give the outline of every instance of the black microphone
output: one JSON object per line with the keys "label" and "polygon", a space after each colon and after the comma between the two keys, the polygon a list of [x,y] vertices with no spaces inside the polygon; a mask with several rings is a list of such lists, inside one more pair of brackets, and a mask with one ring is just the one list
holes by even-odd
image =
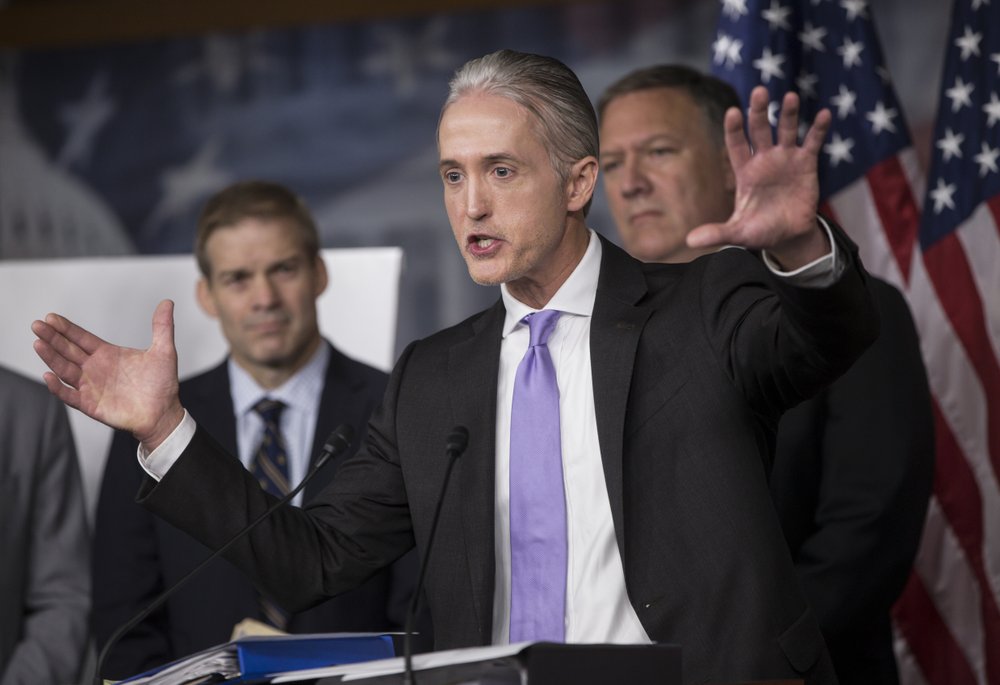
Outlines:
{"label": "black microphone", "polygon": [[437,529],[442,506],[454,464],[467,448],[469,436],[468,429],[460,425],[454,427],[448,436],[446,446],[446,453],[448,460],[442,484],[431,525],[427,545],[412,598],[406,616],[404,638],[404,685],[413,685],[415,681],[412,666],[412,651],[411,640],[413,632],[413,626],[428,564],[435,534]]}
{"label": "black microphone", "polygon": [[215,551],[178,581],[154,599],[151,603],[118,629],[109,639],[100,653],[94,673],[93,685],[102,685],[101,672],[112,647],[123,637],[203,569],[208,564],[223,553],[252,530],[275,511],[290,501],[319,471],[332,457],[342,454],[350,447],[354,432],[352,426],[346,423],[338,426],[328,437],[322,447],[320,454],[312,468],[297,486],[243,528],[221,547]]}

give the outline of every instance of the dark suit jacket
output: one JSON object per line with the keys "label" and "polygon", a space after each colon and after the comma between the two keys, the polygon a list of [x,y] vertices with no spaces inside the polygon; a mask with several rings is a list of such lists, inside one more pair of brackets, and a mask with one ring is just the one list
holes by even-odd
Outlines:
{"label": "dark suit jacket", "polygon": [[[130,435],[118,432],[114,439],[105,470],[97,511],[94,550],[93,622],[99,648],[119,626],[145,606],[159,593],[176,582],[207,555],[210,550],[136,504],[134,496],[144,475],[136,459],[136,442]],[[105,676],[123,677],[228,640],[234,624],[248,616],[260,618],[257,593],[250,581],[224,560],[214,562],[119,643],[109,656]],[[413,578],[407,578],[406,569],[399,568],[394,584],[390,572],[380,573],[357,589],[291,618],[290,632],[401,630]],[[350,422],[357,435],[363,435],[367,420],[381,398],[387,375],[351,359],[332,348],[319,411],[312,455],[316,455],[329,433],[342,422]],[[236,426],[226,362],[181,384],[182,403],[201,426],[229,451],[236,454]],[[338,463],[327,465],[305,489],[306,502],[334,478]],[[409,562],[415,570],[416,558]]]}
{"label": "dark suit jacket", "polygon": [[[845,370],[877,333],[877,317],[847,238],[837,233],[849,267],[829,289],[800,289],[777,283],[753,254],[734,248],[683,265],[643,265],[605,241],[590,335],[598,434],[614,524],[631,603],[651,639],[682,644],[685,683],[803,677],[811,683],[836,682],[819,628],[801,593],[767,487],[767,467],[779,414]],[[436,648],[489,644],[494,586],[494,446],[497,372],[504,310],[502,302],[480,314],[406,348],[394,370],[383,403],[372,419],[365,448],[342,467],[340,476],[304,511],[284,511],[231,553],[235,562],[296,608],[350,587],[415,544],[423,557],[445,465],[444,440],[455,424],[469,427],[469,449],[457,464],[429,561],[426,591],[434,624]],[[139,495],[144,504],[214,547],[269,503],[238,463],[200,430],[160,483],[146,480]],[[223,503],[213,494],[221,483],[244,483],[227,489]],[[211,506],[212,516],[192,515]]]}
{"label": "dark suit jacket", "polygon": [[933,418],[928,384],[913,319],[902,295],[888,283],[871,277],[870,284],[881,317],[880,337],[841,378],[820,394],[787,412],[779,424],[776,458],[770,481],[775,503],[804,591],[817,615],[842,685],[889,685],[899,682],[892,646],[890,609],[904,587],[917,550],[932,485],[934,466]]}

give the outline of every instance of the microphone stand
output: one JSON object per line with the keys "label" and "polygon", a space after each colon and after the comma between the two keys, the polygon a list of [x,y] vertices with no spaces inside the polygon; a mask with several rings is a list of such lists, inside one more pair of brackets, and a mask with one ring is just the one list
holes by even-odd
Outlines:
{"label": "microphone stand", "polygon": [[416,685],[412,665],[412,649],[411,640],[413,632],[413,625],[424,581],[433,542],[437,528],[445,494],[449,483],[452,470],[457,459],[466,450],[469,436],[467,428],[463,426],[456,426],[448,436],[446,448],[446,453],[448,460],[430,529],[427,546],[421,565],[413,595],[406,616],[404,635],[404,685]]}
{"label": "microphone stand", "polygon": [[101,673],[112,647],[124,636],[195,576],[208,564],[223,553],[301,491],[304,487],[332,457],[341,454],[349,448],[353,437],[353,428],[348,424],[341,424],[332,432],[323,445],[320,455],[311,470],[296,487],[271,506],[237,533],[226,543],[216,550],[178,581],[154,599],[151,603],[118,629],[109,639],[99,655],[92,681],[94,685],[103,685]]}

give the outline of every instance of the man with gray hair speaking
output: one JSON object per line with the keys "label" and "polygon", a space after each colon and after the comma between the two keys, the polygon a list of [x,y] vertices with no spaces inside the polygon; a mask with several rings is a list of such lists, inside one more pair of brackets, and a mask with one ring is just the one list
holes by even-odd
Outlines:
{"label": "man with gray hair speaking", "polygon": [[[598,121],[576,75],[555,59],[503,50],[469,62],[456,73],[438,125],[439,167],[450,224],[473,281],[501,285],[501,300],[482,313],[407,347],[397,363],[361,451],[341,468],[338,479],[305,510],[280,510],[230,553],[230,558],[291,609],[348,589],[413,547],[424,555],[446,463],[442,444],[454,425],[468,426],[470,441],[443,503],[426,588],[438,648],[541,639],[580,642],[675,642],[683,645],[684,682],[793,678],[815,683],[836,683],[816,620],[801,596],[768,493],[763,461],[766,442],[783,410],[837,377],[877,334],[877,321],[854,249],[842,233],[816,218],[816,158],[831,115],[820,113],[800,147],[796,97],[786,98],[776,140],[768,126],[766,92],[755,91],[748,116],[749,142],[738,109],[727,113],[726,138],[737,181],[737,208],[727,221],[702,227],[687,237],[691,245],[743,245],[688,266],[642,265],[589,229],[585,218],[598,176]],[[244,469],[189,418],[177,397],[171,304],[165,301],[154,314],[152,346],[144,351],[115,347],[54,313],[33,324],[50,389],[70,405],[136,435],[147,478],[139,494],[143,504],[212,547],[219,546],[272,502]]]}

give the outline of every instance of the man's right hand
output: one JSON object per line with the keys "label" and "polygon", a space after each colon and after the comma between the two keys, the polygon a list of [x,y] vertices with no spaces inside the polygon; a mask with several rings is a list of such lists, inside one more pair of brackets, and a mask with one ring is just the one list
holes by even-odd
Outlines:
{"label": "man's right hand", "polygon": [[50,391],[66,404],[111,427],[131,432],[149,452],[153,450],[180,424],[184,414],[178,395],[177,353],[174,343],[173,302],[164,299],[157,307],[152,320],[152,343],[146,351],[112,345],[58,314],[48,314],[43,321],[33,321],[32,330],[38,338],[33,345],[36,352],[51,371],[44,374],[44,379]]}

